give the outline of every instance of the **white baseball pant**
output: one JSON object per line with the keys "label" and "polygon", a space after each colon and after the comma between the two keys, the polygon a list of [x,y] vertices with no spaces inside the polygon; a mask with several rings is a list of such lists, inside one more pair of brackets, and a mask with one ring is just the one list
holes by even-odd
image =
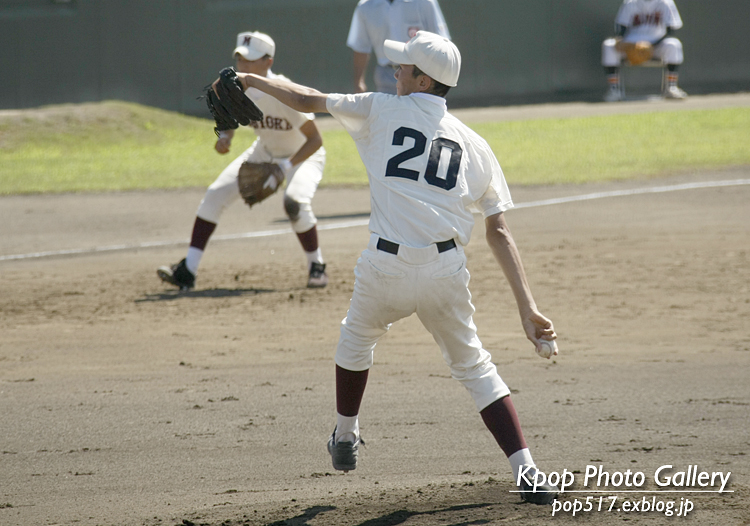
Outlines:
{"label": "white baseball pant", "polygon": [[398,256],[377,249],[378,236],[372,233],[367,250],[363,251],[355,268],[355,284],[349,310],[341,325],[341,331],[335,358],[336,365],[351,371],[363,371],[372,367],[375,344],[389,329],[392,323],[415,313],[439,346],[453,378],[462,383],[474,400],[478,411],[510,393],[491,360],[491,355],[481,346],[472,317],[475,311],[468,287],[470,276],[466,266],[466,258],[462,246],[439,253],[435,245],[424,248],[399,247]]}
{"label": "white baseball pant", "polygon": [[[274,162],[274,158],[264,147],[259,138],[252,145],[226,167],[218,177],[208,188],[198,208],[197,216],[206,221],[218,224],[220,218],[224,210],[231,204],[240,197],[237,180],[240,166],[244,161],[257,162]],[[325,151],[323,146],[308,158],[288,172],[284,198],[290,198],[299,203],[299,213],[297,219],[292,222],[292,229],[297,233],[306,232],[316,225],[317,220],[312,210],[311,203],[318,186],[322,178],[325,161]]]}
{"label": "white baseball pant", "polygon": [[[661,61],[665,64],[678,65],[683,63],[683,48],[680,40],[673,37],[668,37],[654,47],[654,51],[653,56]],[[606,67],[619,67],[626,56],[614,48],[618,40],[610,38],[604,41],[602,45],[602,65]]]}

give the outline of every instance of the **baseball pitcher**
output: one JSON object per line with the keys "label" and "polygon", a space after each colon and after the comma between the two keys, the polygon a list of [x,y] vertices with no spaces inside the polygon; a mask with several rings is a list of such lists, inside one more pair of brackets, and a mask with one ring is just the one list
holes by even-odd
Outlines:
{"label": "baseball pitcher", "polygon": [[537,352],[547,358],[557,354],[553,324],[536,307],[515,242],[506,222],[504,212],[514,206],[502,171],[487,142],[448,112],[444,95],[458,82],[461,60],[457,47],[447,39],[433,33],[419,31],[408,43],[385,41],[386,56],[396,64],[397,96],[382,93],[324,94],[310,88],[262,76],[238,74],[244,86],[255,88],[299,111],[330,113],[344,126],[354,140],[367,171],[371,190],[370,239],[356,265],[354,291],[341,331],[335,357],[337,424],[327,443],[334,469],[345,471],[357,469],[360,443],[359,411],[377,342],[396,321],[416,313],[439,347],[453,377],[465,386],[484,422],[508,458],[522,499],[538,504],[550,504],[559,490],[550,484],[533,488],[518,475],[536,470],[507,387],[499,375],[488,351],[481,345],[474,322],[464,246],[470,241],[474,207],[484,216],[487,241],[514,293],[523,329]]}

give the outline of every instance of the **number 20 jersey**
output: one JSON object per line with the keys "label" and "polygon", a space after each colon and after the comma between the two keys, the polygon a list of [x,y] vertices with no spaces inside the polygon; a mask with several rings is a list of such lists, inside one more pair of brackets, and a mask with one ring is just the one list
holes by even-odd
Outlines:
{"label": "number 20 jersey", "polygon": [[353,95],[330,94],[327,99],[327,109],[344,127],[354,140],[368,175],[371,193],[370,231],[394,242],[420,248],[444,240],[455,239],[462,245],[468,244],[474,222],[472,209],[477,209],[486,217],[512,208],[513,204],[501,167],[486,141],[447,111],[443,97],[419,93],[408,96],[397,96],[380,93],[366,93]]}

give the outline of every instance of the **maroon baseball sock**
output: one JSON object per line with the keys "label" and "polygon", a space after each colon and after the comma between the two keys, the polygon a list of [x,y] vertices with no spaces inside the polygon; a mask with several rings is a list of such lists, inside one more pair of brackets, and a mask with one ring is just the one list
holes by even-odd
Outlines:
{"label": "maroon baseball sock", "polygon": [[210,237],[216,228],[217,224],[202,219],[196,216],[192,234],[190,246],[204,251]]}
{"label": "maroon baseball sock", "polygon": [[305,232],[296,234],[305,252],[314,252],[319,248],[318,242],[317,229],[315,225],[311,229]]}
{"label": "maroon baseball sock", "polygon": [[337,411],[341,416],[352,417],[358,415],[367,382],[369,370],[359,371],[358,372],[347,370],[336,365],[336,391]]}
{"label": "maroon baseball sock", "polygon": [[486,426],[493,435],[498,444],[507,456],[509,457],[516,452],[527,447],[516,411],[512,402],[510,396],[505,396],[491,404],[481,411],[480,414]]}

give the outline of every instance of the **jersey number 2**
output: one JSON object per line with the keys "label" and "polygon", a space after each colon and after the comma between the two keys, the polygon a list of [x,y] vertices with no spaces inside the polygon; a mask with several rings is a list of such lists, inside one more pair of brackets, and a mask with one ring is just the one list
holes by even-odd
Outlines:
{"label": "jersey number 2", "polygon": [[[462,150],[459,144],[447,138],[435,138],[431,144],[427,165],[424,175],[426,183],[449,191],[456,186],[458,173],[462,154]],[[400,177],[417,181],[420,175],[419,171],[400,167],[400,164],[421,155],[425,152],[427,140],[424,134],[411,128],[401,127],[394,132],[392,145],[403,146],[405,138],[409,137],[414,140],[414,146],[392,157],[387,164],[385,177]],[[447,148],[452,151],[450,157],[444,180],[438,176],[438,168],[443,148]]]}

